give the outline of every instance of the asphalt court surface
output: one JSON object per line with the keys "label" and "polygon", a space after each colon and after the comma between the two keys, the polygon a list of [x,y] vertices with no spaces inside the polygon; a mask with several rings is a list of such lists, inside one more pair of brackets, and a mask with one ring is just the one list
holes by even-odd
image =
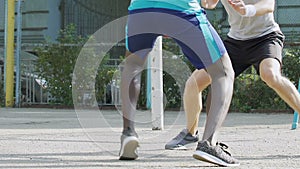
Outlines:
{"label": "asphalt court surface", "polygon": [[[116,110],[85,110],[77,111],[70,109],[51,109],[29,108],[13,109],[15,108],[0,108],[0,168],[9,169],[15,168],[34,169],[54,168],[55,169],[66,169],[70,168],[75,169],[108,169],[119,168],[123,169],[142,168],[148,169],[153,168],[171,169],[172,168],[186,169],[197,168],[221,168],[208,163],[195,160],[192,157],[196,144],[190,146],[191,148],[185,151],[177,151],[165,150],[164,146],[168,141],[179,133],[185,126],[185,116],[183,112],[175,111],[166,111],[164,115],[164,130],[158,131],[152,131],[151,114],[149,111],[141,111],[137,113],[136,121],[137,131],[140,139],[139,158],[134,161],[118,161],[118,155],[120,144],[120,136],[122,128],[122,120],[120,112]],[[280,113],[229,113],[227,118],[219,134],[219,140],[230,146],[232,155],[238,159],[242,164],[238,167],[231,167],[234,168],[248,169],[257,168],[269,168],[296,169],[300,168],[300,129],[291,130],[291,125],[294,114]],[[203,128],[206,115],[202,112],[199,125],[199,134],[203,133]]]}

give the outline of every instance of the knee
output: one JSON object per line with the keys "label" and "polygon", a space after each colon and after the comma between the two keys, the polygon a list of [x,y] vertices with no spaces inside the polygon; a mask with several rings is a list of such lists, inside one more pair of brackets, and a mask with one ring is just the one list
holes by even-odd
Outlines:
{"label": "knee", "polygon": [[124,60],[126,66],[132,67],[136,67],[140,69],[142,68],[146,60],[146,57],[141,57],[138,55],[134,53],[132,53],[128,51],[126,51],[126,57],[125,62]]}
{"label": "knee", "polygon": [[273,88],[275,87],[276,88],[277,83],[278,85],[279,80],[281,77],[281,75],[277,73],[276,73],[270,69],[265,69],[261,71],[260,74],[261,79],[269,86]]}
{"label": "knee", "polygon": [[194,77],[192,76],[190,77],[189,77],[185,84],[185,92],[191,91],[194,92],[197,90],[197,83]]}
{"label": "knee", "polygon": [[235,74],[235,73],[233,69],[229,69],[227,72],[227,77],[228,75],[230,79],[231,78],[234,82]]}
{"label": "knee", "polygon": [[195,70],[191,76],[190,76],[186,82],[185,86],[185,90],[187,90],[193,92],[200,92],[206,88],[211,82],[211,78],[208,73],[204,70]]}

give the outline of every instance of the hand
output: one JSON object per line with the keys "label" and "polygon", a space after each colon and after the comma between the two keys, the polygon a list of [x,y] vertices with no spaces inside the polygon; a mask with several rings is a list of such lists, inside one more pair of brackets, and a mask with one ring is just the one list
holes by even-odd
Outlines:
{"label": "hand", "polygon": [[246,14],[246,10],[244,1],[242,0],[228,0],[229,4],[239,13],[242,15],[245,15]]}

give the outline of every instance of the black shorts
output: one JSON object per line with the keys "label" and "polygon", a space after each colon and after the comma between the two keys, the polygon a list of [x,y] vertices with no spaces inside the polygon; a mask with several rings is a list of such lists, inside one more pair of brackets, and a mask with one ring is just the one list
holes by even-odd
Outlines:
{"label": "black shorts", "polygon": [[284,35],[280,32],[273,32],[266,35],[258,38],[247,40],[236,40],[229,37],[224,41],[225,46],[230,57],[236,77],[240,75],[244,71],[248,68],[253,65],[259,75],[259,65],[263,59],[270,58],[274,58],[278,60],[281,65],[282,61],[282,52],[284,40]]}

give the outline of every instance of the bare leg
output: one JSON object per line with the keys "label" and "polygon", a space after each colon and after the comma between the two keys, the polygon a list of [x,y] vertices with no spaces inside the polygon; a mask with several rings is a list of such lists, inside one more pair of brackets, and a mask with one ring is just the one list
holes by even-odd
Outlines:
{"label": "bare leg", "polygon": [[221,59],[211,66],[207,68],[207,72],[209,73],[212,80],[211,87],[211,105],[208,113],[204,132],[202,140],[208,140],[212,145],[216,145],[216,133],[223,123],[227,115],[230,104],[232,97],[233,90],[234,74],[230,60],[228,54],[225,54]]}
{"label": "bare leg", "polygon": [[260,64],[260,73],[261,79],[281,97],[289,106],[295,110],[295,111],[300,112],[300,95],[293,83],[285,77],[282,76],[281,71],[281,66],[279,62],[275,59],[271,58],[268,58],[263,60]]}
{"label": "bare leg", "polygon": [[184,104],[184,108],[186,116],[187,124],[187,128],[193,136],[196,132],[198,127],[199,117],[200,113],[202,109],[202,91],[211,83],[211,79],[208,73],[203,69],[199,70],[195,70],[192,74],[187,81],[185,86],[183,98]]}
{"label": "bare leg", "polygon": [[122,101],[123,123],[123,131],[124,133],[127,129],[128,130],[135,132],[134,123],[135,115],[136,111],[136,107],[140,91],[140,84],[141,72],[143,69],[144,62],[141,58],[136,55],[126,52],[126,56],[127,56],[122,73],[121,78],[121,95]]}

